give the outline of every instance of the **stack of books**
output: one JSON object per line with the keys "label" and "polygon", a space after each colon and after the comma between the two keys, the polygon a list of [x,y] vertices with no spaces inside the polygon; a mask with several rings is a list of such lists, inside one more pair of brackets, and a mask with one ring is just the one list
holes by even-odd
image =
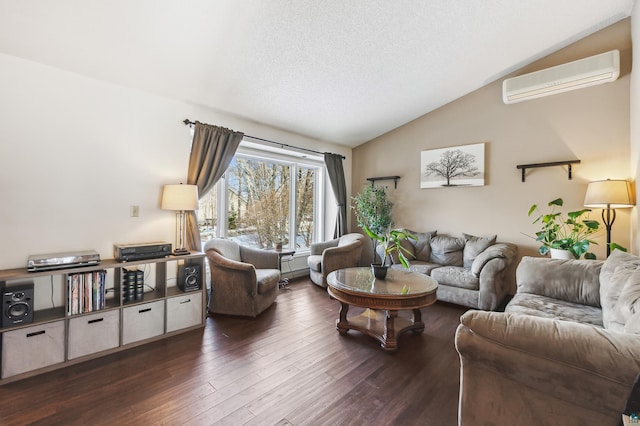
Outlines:
{"label": "stack of books", "polygon": [[74,315],[104,309],[106,304],[105,301],[105,284],[106,270],[97,270],[89,272],[67,274],[67,282],[68,296],[67,305],[67,315]]}
{"label": "stack of books", "polygon": [[140,270],[136,269],[123,269],[122,286],[122,296],[123,302],[131,302],[143,300],[144,290],[144,271]]}

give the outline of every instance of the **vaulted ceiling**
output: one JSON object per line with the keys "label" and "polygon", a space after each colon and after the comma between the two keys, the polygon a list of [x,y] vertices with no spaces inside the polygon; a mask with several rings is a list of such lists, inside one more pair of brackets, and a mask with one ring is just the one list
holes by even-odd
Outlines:
{"label": "vaulted ceiling", "polygon": [[634,0],[433,0],[427,1],[345,0],[108,0],[0,0],[0,52],[98,79],[195,104],[304,135],[353,147],[387,132],[487,84],[531,62],[630,15]]}

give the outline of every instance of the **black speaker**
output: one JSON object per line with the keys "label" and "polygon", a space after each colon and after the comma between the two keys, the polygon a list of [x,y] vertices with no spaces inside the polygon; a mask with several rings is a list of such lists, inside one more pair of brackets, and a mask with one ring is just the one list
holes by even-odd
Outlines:
{"label": "black speaker", "polygon": [[179,265],[178,270],[178,285],[181,290],[186,292],[200,290],[202,281],[202,268],[200,264],[187,264],[183,265]]}
{"label": "black speaker", "polygon": [[2,327],[10,327],[15,325],[26,324],[33,322],[34,309],[33,305],[34,291],[34,283],[27,283],[25,284],[18,284],[5,287],[2,292]]}

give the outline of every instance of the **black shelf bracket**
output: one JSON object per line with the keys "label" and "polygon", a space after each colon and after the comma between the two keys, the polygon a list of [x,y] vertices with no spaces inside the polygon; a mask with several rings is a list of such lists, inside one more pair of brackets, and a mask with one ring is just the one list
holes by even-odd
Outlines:
{"label": "black shelf bracket", "polygon": [[375,182],[379,180],[393,180],[394,182],[394,188],[397,189],[397,180],[400,179],[400,176],[387,176],[383,177],[376,177],[366,178],[366,180],[370,181],[373,188]]}
{"label": "black shelf bracket", "polygon": [[525,174],[527,169],[532,168],[546,167],[557,166],[562,166],[566,165],[568,168],[568,180],[572,180],[572,164],[577,164],[581,162],[580,160],[568,160],[564,161],[553,162],[539,163],[535,163],[531,164],[517,165],[517,169],[522,169],[521,180],[523,182],[525,182]]}

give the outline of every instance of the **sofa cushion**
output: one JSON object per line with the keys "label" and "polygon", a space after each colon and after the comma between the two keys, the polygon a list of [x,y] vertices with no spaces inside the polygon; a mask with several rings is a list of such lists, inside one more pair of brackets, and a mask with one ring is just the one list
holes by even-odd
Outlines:
{"label": "sofa cushion", "polygon": [[463,251],[463,265],[465,268],[469,268],[472,266],[473,262],[478,255],[490,246],[496,242],[497,236],[495,235],[488,237],[479,237],[464,233],[463,234],[466,241]]}
{"label": "sofa cushion", "polygon": [[616,305],[625,286],[633,274],[640,266],[640,257],[635,256],[619,250],[614,250],[603,265],[600,274],[600,300],[602,308],[603,323],[605,327],[620,331],[624,330],[625,324],[619,320],[615,313]]}
{"label": "sofa cushion", "polygon": [[430,261],[431,252],[431,248],[430,243],[432,238],[437,235],[437,231],[423,232],[417,232],[407,229],[406,231],[411,234],[417,237],[417,240],[412,240],[413,250],[413,254],[416,260],[426,262]]}
{"label": "sofa cushion", "polygon": [[505,309],[505,313],[522,314],[546,318],[578,322],[602,327],[602,313],[600,308],[567,301],[530,293],[516,293]]}
{"label": "sofa cushion", "polygon": [[444,235],[437,235],[431,238],[430,246],[431,250],[430,262],[449,266],[463,266],[463,251],[466,241],[464,238],[456,238]]}
{"label": "sofa cushion", "polygon": [[442,266],[431,270],[431,277],[435,279],[439,284],[446,285],[473,290],[479,290],[479,278],[472,274],[470,268],[465,268],[457,266]]}
{"label": "sofa cushion", "polygon": [[[442,265],[419,261],[412,261],[408,270],[412,272],[423,273],[421,274],[430,275],[433,269],[442,267]],[[395,264],[390,268],[401,270],[406,270],[403,265],[399,264]]]}

